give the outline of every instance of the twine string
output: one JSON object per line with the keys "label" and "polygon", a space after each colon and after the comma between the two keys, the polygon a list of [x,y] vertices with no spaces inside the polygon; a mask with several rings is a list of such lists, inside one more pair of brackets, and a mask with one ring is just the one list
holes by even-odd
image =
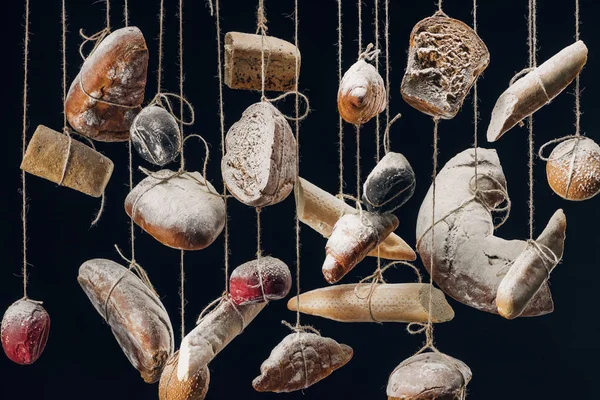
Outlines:
{"label": "twine string", "polygon": [[[529,196],[528,200],[529,216],[529,238],[533,240],[534,230],[534,141],[533,120],[533,116],[529,116],[528,121],[528,178]],[[534,69],[537,68],[537,0],[529,0],[528,31],[529,57],[529,67]],[[537,79],[541,87],[544,87],[536,72]],[[544,92],[548,98],[548,96],[544,88]]]}
{"label": "twine string", "polygon": [[[476,79],[473,86],[473,137],[474,159],[475,188],[477,191],[478,185],[478,121],[479,117],[478,104],[478,82]],[[476,34],[478,29],[477,12],[477,0],[473,0],[473,29]]]}
{"label": "twine string", "polygon": [[[295,219],[296,271],[296,327],[301,327],[300,300],[301,268],[300,220],[296,208]],[[300,130],[299,101],[300,97],[299,88],[299,58],[295,57],[295,80],[296,84],[295,91],[295,125],[296,147],[296,170],[299,177],[300,165]],[[296,49],[299,49],[299,9],[298,0],[294,0],[294,40]],[[307,110],[309,109],[308,104],[308,99],[306,99],[307,105]],[[305,378],[308,379],[308,373]]]}
{"label": "twine string", "polygon": [[[184,52],[183,43],[184,39],[183,28],[183,0],[179,0],[178,14],[179,18],[178,46],[179,66],[179,117],[179,129],[181,137],[181,146],[180,171],[185,171],[185,159],[184,148],[186,140],[190,137],[186,138],[184,132],[184,125],[192,125],[195,119],[194,110],[191,104],[184,97]],[[180,322],[181,326],[180,330],[182,342],[185,336],[185,307],[186,303],[185,296],[185,251],[180,249],[180,288],[179,292],[180,302]],[[203,177],[205,185],[208,189],[208,184],[206,176],[206,170],[209,157],[209,151],[207,142],[199,135],[194,135],[203,141],[205,145],[206,153],[203,170]],[[186,124],[184,117],[184,104],[189,108],[191,115],[191,121]],[[171,108],[168,97],[163,95],[163,98]]]}
{"label": "twine string", "polygon": [[388,111],[386,118],[386,127],[384,133],[384,151],[387,155],[390,151],[390,131],[391,127],[398,119],[402,117],[402,116],[399,112],[390,122],[389,117],[389,113]]}
{"label": "twine string", "polygon": [[[380,41],[379,22],[379,0],[374,0],[374,20],[375,42],[375,48],[379,48]],[[380,116],[378,113],[376,116],[376,162],[379,162],[380,158],[380,144],[381,140],[380,135]],[[379,58],[375,57],[375,68],[379,73]],[[389,106],[389,104],[386,104],[386,110]]]}
{"label": "twine string", "polygon": [[[27,117],[28,105],[28,96],[29,48],[30,34],[29,30],[30,26],[29,18],[30,14],[30,1],[26,0],[25,5],[24,47],[23,64],[23,97],[22,108],[23,112],[22,119],[22,157],[24,159],[27,145],[27,129],[28,121]],[[28,236],[27,227],[27,217],[28,205],[26,179],[26,173],[22,168],[21,173],[21,184],[22,206],[21,214],[22,224],[22,254],[23,298],[28,299],[27,292],[28,278],[27,271],[28,267],[27,248],[27,240]]]}
{"label": "twine string", "polygon": [[[580,74],[577,74],[575,81],[575,135],[580,137],[581,133],[580,121],[581,113],[581,102],[580,79]],[[580,7],[579,0],[575,0],[575,40],[578,41],[580,40]]]}
{"label": "twine string", "polygon": [[[338,71],[338,85],[341,85],[342,75],[342,51],[343,47],[342,38],[343,38],[342,31],[342,0],[337,0],[338,10],[337,17],[338,15],[338,25],[337,29],[338,37],[337,49]],[[344,190],[343,168],[343,142],[344,130],[342,117],[339,114],[338,119],[338,143],[339,163],[338,167],[339,173],[339,188],[338,193],[342,194]]]}

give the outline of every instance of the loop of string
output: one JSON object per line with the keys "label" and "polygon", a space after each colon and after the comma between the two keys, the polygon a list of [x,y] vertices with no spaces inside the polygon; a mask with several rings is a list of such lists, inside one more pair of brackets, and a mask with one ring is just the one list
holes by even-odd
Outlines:
{"label": "loop of string", "polygon": [[210,313],[214,311],[220,306],[224,303],[229,303],[240,319],[241,328],[240,331],[242,331],[246,328],[247,324],[244,317],[243,313],[239,310],[238,306],[231,300],[227,293],[224,292],[221,296],[210,303],[203,309],[198,318],[196,322],[196,325],[200,324],[204,318],[206,318]]}
{"label": "loop of string", "polygon": [[307,325],[293,325],[289,323],[286,321],[281,321],[282,324],[291,330],[296,333],[304,333],[308,332],[313,333],[320,336],[321,335],[319,331],[315,328],[311,326]]}
{"label": "loop of string", "polygon": [[[338,119],[338,146],[339,162],[338,166],[339,174],[339,188],[338,193],[342,194],[344,190],[343,167],[343,142],[344,130],[342,117],[339,114]],[[337,29],[338,37],[337,49],[338,69],[338,87],[341,83],[342,77],[342,50],[343,46],[342,39],[342,0],[337,0],[338,10],[338,25]]]}
{"label": "loop of string", "polygon": [[[553,268],[560,262],[560,258],[547,246],[540,243],[532,239],[528,239],[526,242],[526,249],[532,248],[538,257],[542,262],[546,270],[546,280],[548,280]],[[507,270],[511,268],[514,263],[514,259],[498,270],[496,276],[501,277],[505,275]]]}
{"label": "loop of string", "polygon": [[[574,176],[574,172],[577,156],[577,150],[579,146],[580,141],[586,139],[585,136],[581,136],[579,133],[574,135],[569,135],[549,141],[540,147],[538,154],[539,158],[546,162],[551,161],[570,156],[569,165],[568,178],[565,191],[565,199],[569,199],[569,193],[572,183]],[[546,158],[543,153],[546,148],[547,147],[554,144],[563,142],[568,140],[573,140],[573,146],[570,150],[565,153],[554,157],[550,156]]]}
{"label": "loop of string", "polygon": [[365,51],[359,54],[359,60],[363,60],[370,61],[376,60],[382,50],[379,49],[371,43],[370,42],[365,50]]}
{"label": "loop of string", "polygon": [[[158,92],[148,105],[149,106],[156,105],[161,107],[167,110],[173,117],[178,123],[186,126],[190,126],[194,125],[195,121],[195,111],[193,106],[190,101],[183,96],[182,95],[168,92]],[[186,107],[190,115],[190,119],[188,120],[185,119],[183,114],[176,115],[173,109],[173,106],[169,98],[173,98],[178,100],[180,104],[180,109]]]}
{"label": "loop of string", "polygon": [[389,110],[387,111],[386,122],[386,127],[384,133],[384,151],[387,155],[390,151],[390,131],[391,127],[396,121],[402,117],[402,116],[399,112],[390,122],[389,117]]}
{"label": "loop of string", "polygon": [[[24,48],[23,63],[23,98],[22,107],[23,111],[22,120],[22,157],[24,159],[27,145],[27,126],[28,96],[29,48],[30,34],[29,30],[30,26],[29,18],[30,14],[30,0],[25,0]],[[26,179],[26,175],[25,170],[21,169],[21,184],[22,206],[21,214],[22,224],[22,250],[23,262],[22,266],[23,284],[23,298],[27,300],[27,287],[28,281],[27,270],[28,266],[27,251],[27,240],[28,236],[27,229],[27,217],[28,205]]]}
{"label": "loop of string", "polygon": [[[299,92],[296,87],[296,90],[286,92],[274,98],[269,98],[263,95],[261,98],[261,101],[265,101],[270,103],[274,103],[287,97],[291,95],[295,95],[297,104],[297,108],[295,116],[290,116],[283,114],[286,119],[292,121],[298,122],[303,120],[307,117],[310,112],[310,103],[308,97],[302,93]],[[302,98],[306,104],[304,113],[299,114],[299,107],[298,98]],[[296,77],[296,82],[298,82],[299,76]],[[296,63],[298,60],[296,57]]]}
{"label": "loop of string", "polygon": [[[86,35],[83,29],[80,29],[79,34],[83,40],[79,48],[79,54],[84,62],[88,57],[92,55],[99,45],[111,32],[109,27],[106,27],[101,30],[91,35]],[[94,45],[89,53],[85,54],[85,46],[89,43],[93,43]]]}

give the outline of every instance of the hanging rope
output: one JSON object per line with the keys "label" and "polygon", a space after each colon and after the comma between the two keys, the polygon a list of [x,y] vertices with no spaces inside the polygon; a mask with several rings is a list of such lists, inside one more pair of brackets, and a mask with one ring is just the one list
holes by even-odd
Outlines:
{"label": "hanging rope", "polygon": [[164,17],[165,11],[164,4],[164,0],[160,0],[159,21],[159,34],[158,55],[158,59],[157,82],[157,93],[161,93],[162,83],[162,72],[163,68],[162,66],[164,54],[163,48],[164,22]]}
{"label": "hanging rope", "polygon": [[[296,324],[295,326],[298,330],[301,326],[300,307],[300,285],[301,281],[300,277],[301,271],[300,267],[301,257],[300,226],[300,220],[296,211],[295,222],[296,244],[296,317]],[[295,123],[296,148],[297,162],[297,170],[298,176],[300,169],[300,154],[299,103],[299,58],[295,57],[295,75],[296,83],[295,114],[296,118]],[[299,40],[298,36],[299,30],[299,11],[298,0],[295,0],[294,5],[294,39],[296,48],[299,48]]]}
{"label": "hanging rope", "polygon": [[[473,123],[474,131],[473,136],[474,158],[474,163],[475,189],[477,192],[478,186],[478,121],[479,117],[478,106],[478,83],[476,79],[473,88]],[[477,0],[473,0],[473,30],[477,35]]]}
{"label": "hanging rope", "polygon": [[[184,90],[183,39],[183,0],[179,0],[179,8],[178,12],[179,18],[179,46],[178,50],[179,60],[179,93],[180,99],[184,99],[183,89]],[[185,335],[185,260],[185,251],[180,249],[180,292],[181,328],[181,338],[183,342]],[[185,172],[185,167],[184,144],[185,140],[184,129],[184,101],[180,101],[180,107],[179,111],[180,119],[179,123],[180,133],[182,137],[181,145],[182,149],[180,159],[180,170]],[[204,170],[204,179],[206,182],[206,170]],[[208,160],[208,152],[205,159]],[[162,28],[161,30],[161,37],[162,35]]]}
{"label": "hanging rope", "polygon": [[443,9],[442,8],[443,4],[443,0],[438,0],[438,12],[439,12],[443,13]]}
{"label": "hanging rope", "polygon": [[[375,41],[375,48],[379,50],[379,0],[374,0],[374,19]],[[380,158],[380,116],[378,113],[376,116],[376,162],[379,162]],[[377,56],[375,59],[375,67],[379,73],[379,59]],[[387,103],[386,109],[389,108],[389,103]]]}
{"label": "hanging rope", "polygon": [[[267,26],[266,11],[264,3],[264,0],[259,0],[257,14],[257,33],[261,33],[261,101],[267,101],[265,94],[265,48],[264,44],[266,33],[268,29]],[[261,242],[261,207],[255,207],[257,232],[256,243],[257,249],[256,253],[257,263],[260,269],[260,259],[262,255]]]}
{"label": "hanging rope", "polygon": [[387,100],[386,115],[386,124],[387,136],[384,136],[384,147],[385,153],[389,152],[390,147],[390,143],[389,128],[391,124],[390,119],[390,103],[391,99],[390,84],[390,69],[389,34],[389,0],[385,0],[385,27],[384,25],[385,33],[385,73],[386,77],[385,80]]}
{"label": "hanging rope", "polygon": [[[580,122],[581,112],[580,99],[581,95],[580,88],[580,74],[577,74],[575,81],[575,135],[579,137],[581,135]],[[575,0],[575,40],[578,41],[580,40],[580,9],[579,0]]]}
{"label": "hanging rope", "polygon": [[[29,46],[30,36],[29,29],[30,25],[29,21],[30,5],[29,0],[25,0],[25,17],[24,40],[23,80],[23,101],[22,106],[23,110],[22,125],[22,158],[24,158],[27,145],[27,121],[28,99],[28,76]],[[27,269],[28,265],[27,252],[27,215],[28,205],[26,179],[26,173],[22,168],[21,175],[22,212],[21,210],[22,226],[22,243],[23,263],[22,267],[23,285],[23,298],[27,299],[27,286],[28,282]]]}
{"label": "hanging rope", "polygon": [[[436,183],[438,163],[438,129],[439,119],[434,118],[433,141],[432,170],[432,214],[431,237],[431,248],[433,253],[435,247],[435,217],[436,195]],[[434,348],[434,343],[433,326],[431,313],[428,313],[428,319],[425,331],[426,339],[426,347]],[[433,285],[434,277],[434,268],[435,268],[433,255],[431,255],[430,260],[429,300],[428,310],[432,310]],[[440,1],[440,10],[441,8],[441,0]]]}
{"label": "hanging rope", "polygon": [[[529,211],[529,238],[533,240],[534,228],[534,152],[533,117],[534,116],[529,116],[528,121],[528,175],[529,197],[528,201]],[[529,68],[537,68],[537,22],[536,18],[537,10],[537,0],[529,0],[528,31],[529,57]]]}
{"label": "hanging rope", "polygon": [[[361,199],[361,171],[360,160],[361,156],[360,151],[360,136],[361,124],[355,125],[356,139],[356,195],[357,199]],[[362,45],[362,0],[357,0],[358,18],[358,57],[360,60],[363,56]]]}
{"label": "hanging rope", "polygon": [[124,0],[124,22],[126,27],[130,26],[129,25],[129,11],[128,0]]}
{"label": "hanging rope", "polygon": [[[339,187],[338,194],[342,195],[344,191],[343,166],[343,120],[340,114],[339,116],[338,125],[339,133],[338,131],[339,143],[338,149],[339,155]],[[342,0],[338,0],[338,26],[337,30],[338,34],[338,44],[337,48],[338,58],[338,86],[341,85],[342,75],[342,37]]]}

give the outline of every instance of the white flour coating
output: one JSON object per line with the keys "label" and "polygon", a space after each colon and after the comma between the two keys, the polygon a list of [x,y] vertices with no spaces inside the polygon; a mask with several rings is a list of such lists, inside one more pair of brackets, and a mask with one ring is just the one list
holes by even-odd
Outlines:
{"label": "white flour coating", "polygon": [[231,299],[226,298],[214,309],[198,322],[197,326],[185,336],[180,348],[177,376],[180,381],[186,381],[204,367],[237,336],[241,333],[268,303],[235,306]]}
{"label": "white flour coating", "polygon": [[196,249],[206,247],[212,243],[221,232],[224,226],[226,216],[224,202],[211,183],[205,180],[199,172],[188,172],[162,182],[160,181],[174,175],[175,171],[161,170],[142,180],[126,197],[125,204],[137,224],[164,244],[174,247],[172,235],[181,239],[175,243],[183,241],[183,245]]}
{"label": "white flour coating", "polygon": [[134,274],[126,268],[110,260],[104,259],[91,259],[80,266],[78,281],[84,291],[97,311],[109,324],[116,339],[127,357],[133,366],[140,371],[147,382],[157,381],[164,365],[174,350],[174,338],[173,329],[168,315],[159,298]]}
{"label": "white flour coating", "polygon": [[364,123],[385,110],[387,103],[385,85],[382,78],[375,67],[363,60],[359,60],[352,65],[344,75],[341,81],[338,92],[338,106],[340,113],[345,120],[350,123]]}
{"label": "white flour coating", "polygon": [[[358,210],[306,180],[300,177],[295,188],[296,209],[299,220],[306,224],[326,238],[329,238],[337,221],[345,214],[357,214]],[[379,246],[379,252],[376,248],[368,254],[377,258],[378,255],[383,258],[395,260],[416,260],[416,255],[409,245],[394,233],[390,233]]]}
{"label": "white flour coating", "polygon": [[464,362],[444,354],[432,353],[423,353],[411,357],[402,362],[390,375],[386,392],[389,399],[415,400],[442,399],[461,399],[460,395],[472,378],[472,373],[470,369]]}
{"label": "white flour coating", "polygon": [[600,147],[592,140],[588,138],[581,139],[570,139],[559,144],[552,152],[549,158],[548,164],[549,180],[553,189],[563,197],[575,200],[582,200],[591,198],[600,191]]}
{"label": "white flour coating", "polygon": [[[429,313],[429,285],[416,283],[388,284],[378,284],[373,288],[369,282],[362,284],[347,284],[330,286],[313,290],[300,295],[300,312],[311,315],[319,316],[341,322],[398,322],[402,323],[419,322],[427,322]],[[441,290],[433,287],[432,294],[431,320],[435,323],[446,322],[454,318],[454,313]],[[292,298],[288,302],[288,309],[296,312],[297,304],[296,299]],[[369,293],[373,290],[370,300]]]}
{"label": "white flour coating", "polygon": [[[525,241],[515,240],[505,240],[494,236],[494,221],[489,209],[498,206],[504,198],[497,193],[483,195],[485,204],[481,201],[473,201],[474,152],[471,148],[458,154],[447,163],[439,173],[436,180],[435,235],[435,248],[431,249],[432,201],[432,189],[431,186],[420,208],[416,227],[417,248],[427,270],[431,272],[431,263],[433,258],[433,278],[443,291],[460,302],[483,311],[497,313],[496,294],[499,285],[511,264],[525,249],[527,245]],[[506,181],[496,151],[479,148],[478,155],[479,190],[506,190]],[[547,314],[553,310],[553,304],[548,286],[545,282],[530,303],[524,314],[530,316]],[[557,254],[562,254],[562,250],[554,249]]]}
{"label": "white flour coating", "polygon": [[[277,300],[287,296],[291,288],[292,280],[291,273],[288,266],[281,260],[270,256],[260,257],[260,261],[257,259],[249,261],[235,268],[230,277],[231,281],[238,279],[245,283],[246,286],[252,289],[258,289],[260,292],[260,298],[251,298],[241,304],[250,304],[272,300]],[[273,293],[265,290],[265,284],[277,282],[281,285],[285,285],[285,292],[281,293]]]}
{"label": "white flour coating", "polygon": [[353,357],[353,351],[349,346],[338,343],[332,339],[308,332],[290,333],[273,349],[268,359],[263,362],[260,369],[261,375],[254,379],[253,386],[257,391],[263,392],[267,391],[280,393],[305,389],[309,387],[328,376],[335,370],[345,365]]}
{"label": "white flour coating", "polygon": [[1,325],[1,329],[3,340],[6,344],[10,344],[10,336],[4,336],[4,332],[7,330],[20,329],[17,327],[26,328],[30,328],[36,326],[49,319],[48,315],[40,303],[29,299],[20,299],[11,305],[4,314]]}
{"label": "white flour coating", "polygon": [[278,203],[288,196],[297,177],[297,166],[296,143],[289,124],[283,115],[272,104],[265,102],[260,102],[252,105],[245,110],[240,120],[233,125],[229,130],[226,137],[226,154],[222,160],[221,167],[224,180],[230,192],[242,203],[252,206],[264,206]]}

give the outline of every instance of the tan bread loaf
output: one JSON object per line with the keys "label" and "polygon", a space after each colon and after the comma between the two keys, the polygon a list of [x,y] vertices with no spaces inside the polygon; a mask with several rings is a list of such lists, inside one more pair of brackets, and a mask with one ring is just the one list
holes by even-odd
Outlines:
{"label": "tan bread loaf", "polygon": [[[345,214],[357,214],[358,210],[306,180],[300,177],[294,189],[297,214],[299,219],[326,238],[329,238],[337,221]],[[395,233],[390,233],[382,242],[378,247],[368,253],[369,256],[378,257],[393,260],[405,260],[414,261],[416,258],[416,254],[408,244]]]}
{"label": "tan bread loaf", "polygon": [[484,43],[475,31],[461,21],[442,15],[435,15],[419,22],[413,29],[410,36],[410,44],[407,68],[401,84],[401,92],[405,101],[413,107],[422,112],[437,118],[450,119],[454,117],[460,109],[466,96],[477,79],[481,75],[488,65],[490,60],[490,54]]}
{"label": "tan bread loaf", "polygon": [[67,136],[42,125],[39,125],[29,142],[23,159],[20,168],[33,175],[41,177],[50,181],[79,191],[94,197],[100,197],[103,193],[113,172],[114,164],[110,159],[84,144]]}
{"label": "tan bread loaf", "polygon": [[240,120],[233,125],[229,130],[226,137],[226,153],[221,162],[221,169],[224,181],[231,194],[242,203],[250,206],[261,207],[275,204],[285,199],[291,192],[297,177],[297,165],[296,142],[288,122],[282,114],[274,106],[267,102],[260,102],[252,105],[245,110]]}
{"label": "tan bread loaf", "polygon": [[466,396],[466,388],[472,377],[472,373],[470,369],[464,362],[444,354],[433,353],[423,353],[410,357],[397,366],[389,378],[386,392],[389,400],[464,400]]}
{"label": "tan bread loaf", "polygon": [[[465,150],[454,157],[441,169],[436,179],[435,229],[432,231],[432,190],[431,186],[423,201],[418,216],[416,233],[418,250],[424,265],[440,288],[448,295],[465,304],[480,310],[492,313],[499,313],[496,301],[499,286],[505,275],[522,262],[525,269],[537,267],[539,260],[528,256],[530,250],[527,242],[520,240],[507,240],[494,236],[494,219],[490,210],[501,205],[505,199],[501,192],[506,192],[506,179],[495,150],[479,148],[477,154],[479,196],[474,197],[475,155],[473,149]],[[546,241],[542,235],[538,240],[559,259],[563,252],[566,217],[559,209],[549,221],[546,234],[553,240]],[[538,316],[553,312],[553,300],[547,283],[545,279],[538,288],[531,288],[532,296],[521,316]],[[512,285],[520,286],[529,282],[523,281],[513,281]],[[435,235],[433,249],[431,236],[434,231]]]}
{"label": "tan bread loaf", "polygon": [[211,183],[205,180],[199,172],[186,172],[177,176],[174,171],[163,170],[153,173],[138,184],[134,188],[125,199],[125,210],[135,223],[164,245],[177,249],[188,250],[199,250],[207,247],[216,239],[223,229],[226,217],[224,202]]}
{"label": "tan bread loaf", "polygon": [[274,392],[278,393],[295,391],[305,389],[325,378],[337,369],[343,366],[350,361],[353,355],[352,348],[344,344],[340,344],[332,339],[308,332],[294,332],[285,337],[272,351],[269,357],[261,366],[261,375],[253,380],[252,385],[258,392]]}
{"label": "tan bread loaf", "polygon": [[582,137],[579,139],[573,139],[567,140],[559,144],[552,152],[546,165],[546,172],[548,182],[553,191],[564,199],[578,201],[590,199],[600,192],[600,147],[591,139]]}
{"label": "tan bread loaf", "polygon": [[131,123],[139,111],[143,101],[147,75],[148,57],[148,49],[141,31],[135,27],[126,27],[113,32],[105,38],[85,61],[79,73],[71,84],[65,103],[65,110],[69,123],[77,132],[94,140],[111,142],[128,140]]}
{"label": "tan bread loaf", "polygon": [[[342,322],[399,322],[403,323],[420,322],[427,322],[430,314],[432,322],[437,323],[446,322],[452,320],[454,316],[454,311],[448,303],[443,292],[436,288],[432,289],[431,310],[429,310],[429,285],[417,283],[387,284],[378,284],[372,289],[370,282],[362,284],[345,284],[316,289],[300,295],[299,308],[300,312]],[[297,311],[298,305],[296,298],[292,298],[288,301],[287,308],[292,311]],[[373,289],[371,298],[369,301],[369,293]]]}
{"label": "tan bread loaf", "polygon": [[82,264],[79,270],[78,282],[99,314],[104,318],[111,328],[116,340],[131,363],[140,373],[145,382],[154,383],[158,381],[167,361],[174,351],[174,338],[173,329],[168,315],[158,296],[139,278],[128,269],[110,260],[104,259],[92,259]]}
{"label": "tan bread loaf", "polygon": [[497,140],[505,133],[526,117],[531,115],[561,93],[581,71],[587,60],[588,49],[582,41],[578,41],[567,47],[530,72],[510,86],[498,99],[492,112],[491,119],[487,132],[487,141],[492,142]]}
{"label": "tan bread loaf", "polygon": [[337,221],[326,245],[326,256],[322,268],[323,275],[328,283],[335,283],[340,280],[368,255],[367,254],[377,247],[379,243],[397,228],[400,223],[394,214],[377,214],[364,211],[359,214],[346,214]]}
{"label": "tan bread loaf", "polygon": [[340,83],[337,101],[339,113],[346,122],[357,125],[365,123],[378,114],[384,111],[387,103],[385,85],[382,78],[375,67],[364,60],[360,59],[345,73]]}
{"label": "tan bread loaf", "polygon": [[264,49],[265,81],[265,90],[282,92],[296,90],[296,64],[300,68],[301,59],[300,52],[296,46],[286,41],[273,37],[237,32],[228,32],[225,37],[225,62],[224,79],[227,86],[233,89],[262,90],[262,62]]}
{"label": "tan bread loaf", "polygon": [[159,386],[159,400],[203,400],[208,392],[210,380],[210,372],[207,366],[199,370],[196,374],[186,381],[180,381],[177,377],[177,368],[179,356],[179,352],[176,352],[168,361],[161,376]]}

